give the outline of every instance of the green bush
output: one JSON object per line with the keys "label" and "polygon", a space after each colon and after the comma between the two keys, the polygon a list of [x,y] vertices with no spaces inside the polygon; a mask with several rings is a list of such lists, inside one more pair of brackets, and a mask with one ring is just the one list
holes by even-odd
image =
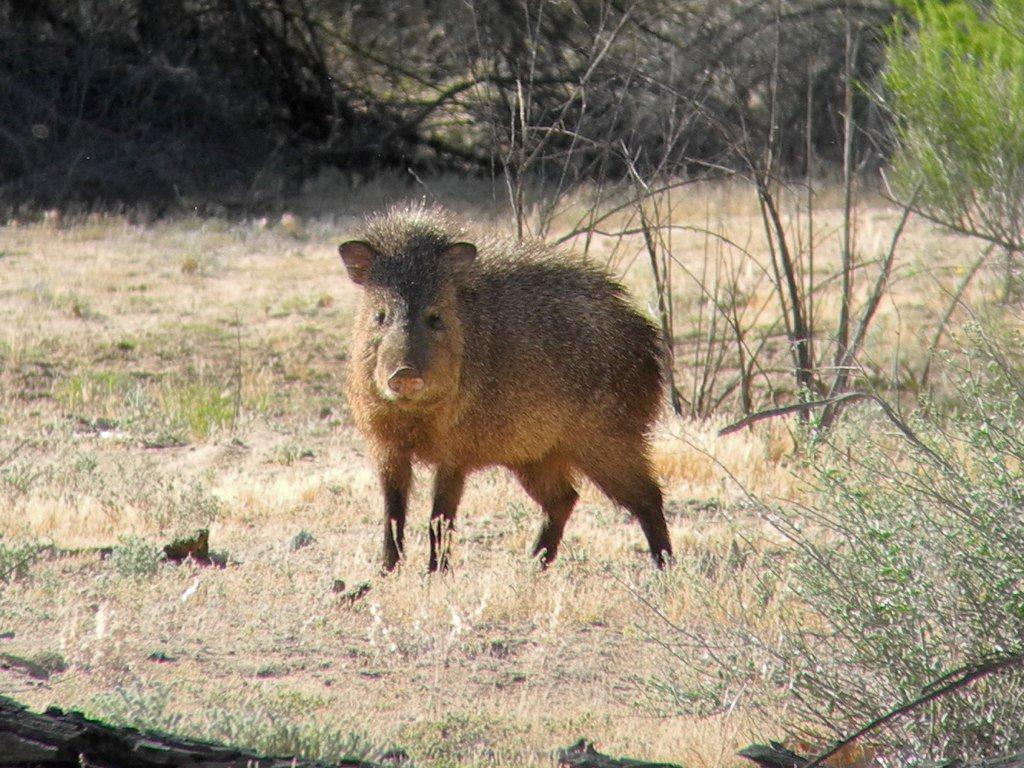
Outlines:
{"label": "green bush", "polygon": [[[673,637],[668,646],[688,664],[654,683],[654,692],[677,709],[703,713],[739,703],[776,712],[785,701],[792,733],[823,745],[918,697],[928,686],[956,669],[993,657],[1024,651],[1024,338],[975,326],[949,373],[961,383],[956,403],[921,408],[905,422],[917,440],[910,440],[888,420],[863,413],[816,456],[810,469],[817,482],[807,505],[763,504],[757,511],[791,542],[788,555],[766,565],[740,612],[721,603],[713,589],[702,590],[708,615],[728,615],[727,621],[704,636]],[[1024,748],[1024,670],[996,674],[914,710],[870,737],[896,762],[992,756]],[[698,583],[707,577],[696,567],[687,577]]]}
{"label": "green bush", "polygon": [[942,221],[1015,245],[1024,242],[1024,133],[1016,129],[1024,120],[1024,4],[1017,0],[995,0],[984,4],[967,0],[903,0],[912,24],[897,23],[890,33],[887,46],[887,64],[883,76],[884,102],[895,119],[896,152],[893,161],[896,179],[907,193],[920,185],[919,203]]}
{"label": "green bush", "polygon": [[149,577],[155,575],[163,558],[163,554],[161,548],[155,544],[144,539],[134,536],[121,536],[118,541],[118,545],[114,547],[110,557],[111,562],[116,571],[123,577]]}
{"label": "green bush", "polygon": [[32,542],[10,543],[0,538],[0,583],[5,583],[27,577],[31,568],[39,558],[40,552],[40,546]]}

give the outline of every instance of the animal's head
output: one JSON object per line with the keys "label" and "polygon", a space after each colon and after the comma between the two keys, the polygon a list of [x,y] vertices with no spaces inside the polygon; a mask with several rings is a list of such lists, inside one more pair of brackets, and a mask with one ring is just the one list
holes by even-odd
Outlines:
{"label": "animal's head", "polygon": [[364,239],[345,242],[338,249],[350,278],[364,291],[355,329],[361,340],[363,375],[371,376],[379,396],[406,407],[416,407],[443,400],[459,389],[464,338],[456,293],[457,275],[476,259],[477,251],[471,243],[456,241],[431,219],[390,214],[371,222]]}

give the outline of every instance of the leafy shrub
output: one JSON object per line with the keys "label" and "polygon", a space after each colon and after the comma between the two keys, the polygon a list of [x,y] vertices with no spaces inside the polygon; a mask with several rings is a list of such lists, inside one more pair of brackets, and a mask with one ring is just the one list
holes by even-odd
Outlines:
{"label": "leafy shrub", "polygon": [[114,547],[110,558],[113,566],[120,575],[127,577],[148,577],[155,574],[163,557],[162,549],[155,544],[139,537],[133,536],[121,536],[118,545]]}
{"label": "leafy shrub", "polygon": [[1024,5],[1014,0],[996,0],[984,4],[963,0],[904,0],[914,26],[895,25],[887,45],[887,64],[883,77],[886,105],[894,116],[897,150],[894,157],[895,175],[908,190],[920,183],[920,203],[941,220],[1015,245],[1014,250],[1020,250],[1024,220],[1024,134],[1008,128],[1024,121]]}
{"label": "leafy shrub", "polygon": [[[794,545],[774,566],[767,562],[740,613],[703,590],[709,615],[729,617],[702,636],[674,637],[674,652],[691,666],[656,682],[657,694],[680,710],[704,712],[739,702],[758,707],[790,706],[793,732],[822,745],[916,698],[937,680],[962,667],[997,656],[1024,651],[1024,350],[1020,336],[974,327],[964,355],[949,364],[960,383],[958,400],[943,407],[923,406],[907,422],[915,439],[909,440],[886,420],[864,418],[851,424],[816,459],[814,496],[806,506],[761,504],[758,512]],[[923,760],[984,757],[1024,748],[1024,670],[996,674],[911,712],[874,737],[888,757],[902,764]],[[707,578],[696,569],[692,579]]]}
{"label": "leafy shrub", "polygon": [[11,543],[5,542],[0,537],[0,583],[5,583],[27,577],[32,566],[39,559],[40,546],[31,542]]}

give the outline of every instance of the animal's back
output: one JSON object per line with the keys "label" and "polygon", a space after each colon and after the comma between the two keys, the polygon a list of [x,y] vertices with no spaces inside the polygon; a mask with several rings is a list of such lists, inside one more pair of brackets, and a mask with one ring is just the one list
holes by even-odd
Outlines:
{"label": "animal's back", "polygon": [[657,329],[628,303],[624,289],[603,270],[579,258],[547,250],[541,245],[498,243],[483,252],[474,272],[466,277],[461,299],[471,332],[466,341],[464,384],[477,416],[505,439],[525,433],[534,434],[537,445],[523,446],[532,452],[550,450],[553,443],[569,450],[574,442],[590,442],[611,436],[633,437],[638,444],[658,411],[662,389],[661,348]]}

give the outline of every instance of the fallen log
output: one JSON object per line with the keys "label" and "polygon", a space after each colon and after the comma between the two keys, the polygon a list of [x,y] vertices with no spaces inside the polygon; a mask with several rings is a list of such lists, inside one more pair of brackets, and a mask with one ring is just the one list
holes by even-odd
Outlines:
{"label": "fallen log", "polygon": [[558,752],[558,768],[681,768],[678,764],[647,762],[626,758],[613,758],[597,751],[592,743],[582,739],[572,746]]}
{"label": "fallen log", "polygon": [[781,745],[777,742],[769,742],[769,745],[755,744],[751,745],[739,751],[738,755],[754,762],[763,768],[802,768],[807,764],[808,760]]}
{"label": "fallen log", "polygon": [[[384,768],[383,764],[356,759],[344,759],[340,762],[328,763],[285,757],[261,756],[249,751],[210,742],[182,738],[154,731],[142,731],[128,727],[117,727],[89,719],[78,713],[51,708],[42,713],[35,713],[11,699],[0,696],[0,768],[80,768],[86,766],[109,768],[298,768]],[[404,755],[395,754],[389,765],[394,766]]]}

